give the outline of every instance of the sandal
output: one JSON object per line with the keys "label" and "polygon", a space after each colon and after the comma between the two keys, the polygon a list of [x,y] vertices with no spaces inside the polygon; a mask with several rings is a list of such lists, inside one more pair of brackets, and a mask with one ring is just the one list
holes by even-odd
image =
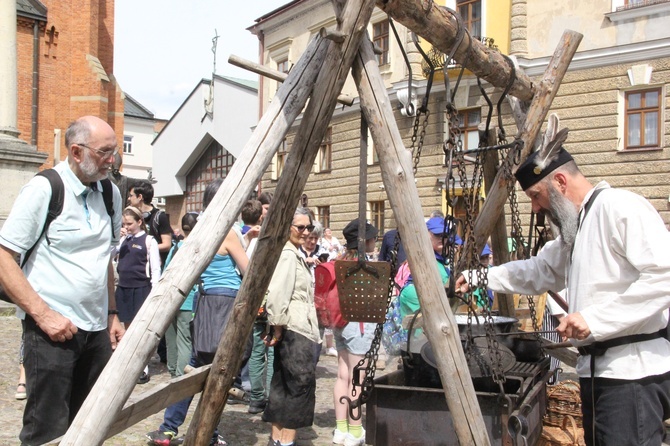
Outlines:
{"label": "sandal", "polygon": [[25,383],[18,383],[17,388],[16,394],[15,395],[15,399],[20,400],[24,400],[27,398],[26,385]]}

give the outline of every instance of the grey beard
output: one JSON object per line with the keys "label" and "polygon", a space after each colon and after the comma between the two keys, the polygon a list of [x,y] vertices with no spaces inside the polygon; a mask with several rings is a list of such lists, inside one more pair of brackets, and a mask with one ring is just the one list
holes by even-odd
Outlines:
{"label": "grey beard", "polygon": [[571,247],[574,243],[578,229],[578,210],[570,200],[558,192],[553,185],[548,186],[549,192],[549,204],[550,202],[549,213],[551,222],[557,226],[558,228],[564,245]]}

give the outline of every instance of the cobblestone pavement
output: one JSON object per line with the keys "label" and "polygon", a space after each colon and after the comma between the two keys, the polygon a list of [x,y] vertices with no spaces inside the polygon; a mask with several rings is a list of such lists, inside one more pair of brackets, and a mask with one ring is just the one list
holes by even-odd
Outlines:
{"label": "cobblestone pavement", "polygon": [[[0,324],[3,335],[0,339],[0,390],[1,405],[0,412],[0,446],[19,445],[18,437],[21,427],[24,401],[17,401],[14,397],[18,376],[18,354],[21,332],[20,322],[16,317],[7,315],[13,311],[2,312],[0,307]],[[332,391],[336,376],[337,358],[322,355],[317,370],[317,386],[315,422],[313,426],[298,430],[297,443],[301,446],[318,446],[331,445],[332,434],[335,424],[332,396]],[[247,405],[226,405],[219,427],[222,434],[231,446],[267,445],[271,424],[262,421],[260,416],[247,413]],[[147,445],[145,433],[157,429],[162,421],[163,412],[161,411],[127,429],[123,432],[107,440],[104,445],[122,446],[131,445],[143,446]],[[157,361],[157,355],[150,363],[151,380],[148,384],[136,386],[133,395],[149,390],[155,385],[169,380],[169,374],[164,365]],[[190,408],[185,427],[189,423],[197,402],[197,396]]]}

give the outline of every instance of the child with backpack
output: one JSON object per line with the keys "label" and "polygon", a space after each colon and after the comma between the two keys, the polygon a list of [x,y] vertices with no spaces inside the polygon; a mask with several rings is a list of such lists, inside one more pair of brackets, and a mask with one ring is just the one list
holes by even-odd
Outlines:
{"label": "child with backpack", "polygon": [[[141,211],[135,207],[129,206],[122,212],[122,220],[123,226],[121,235],[124,237],[118,248],[118,261],[117,268],[119,279],[115,294],[119,319],[127,329],[152,289],[159,279],[161,265],[157,242],[154,238],[146,234],[146,229]],[[138,380],[139,385],[149,382],[148,365]]]}

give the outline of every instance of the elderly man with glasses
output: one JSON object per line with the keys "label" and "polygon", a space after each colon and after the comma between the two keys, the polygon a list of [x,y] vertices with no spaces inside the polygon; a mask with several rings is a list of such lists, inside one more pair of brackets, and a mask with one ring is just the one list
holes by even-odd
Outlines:
{"label": "elderly man with glasses", "polygon": [[[110,183],[114,213],[107,211],[101,180],[107,181],[107,174],[118,150],[115,132],[107,123],[97,117],[85,116],[69,125],[65,137],[69,157],[54,168],[63,184],[63,210],[46,228],[45,223],[52,192],[51,183],[43,176],[36,176],[22,189],[0,233],[0,283],[18,308],[17,314],[23,321],[25,337],[24,363],[27,377],[27,397],[20,440],[26,446],[46,443],[64,434],[124,333],[117,316],[110,250],[118,241],[121,224],[122,203],[118,188]],[[27,251],[31,253],[21,269],[14,260],[16,255],[26,256]]]}

